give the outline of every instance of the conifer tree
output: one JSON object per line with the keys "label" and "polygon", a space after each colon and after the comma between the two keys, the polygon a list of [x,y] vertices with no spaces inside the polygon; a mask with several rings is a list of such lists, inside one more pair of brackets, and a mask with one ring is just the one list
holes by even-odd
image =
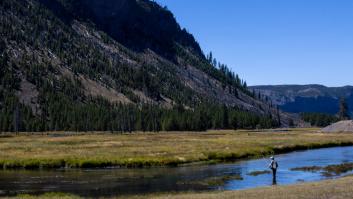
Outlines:
{"label": "conifer tree", "polygon": [[229,127],[229,116],[228,109],[226,105],[223,105],[223,127],[224,129],[228,129]]}
{"label": "conifer tree", "polygon": [[348,106],[345,98],[343,96],[340,101],[339,111],[338,115],[340,120],[349,120],[350,118],[348,110]]}
{"label": "conifer tree", "polygon": [[211,51],[207,57],[208,62],[211,64],[213,64],[213,55]]}
{"label": "conifer tree", "polygon": [[13,125],[14,125],[13,127],[15,132],[18,133],[20,129],[20,115],[19,108],[19,104],[16,104],[14,112]]}

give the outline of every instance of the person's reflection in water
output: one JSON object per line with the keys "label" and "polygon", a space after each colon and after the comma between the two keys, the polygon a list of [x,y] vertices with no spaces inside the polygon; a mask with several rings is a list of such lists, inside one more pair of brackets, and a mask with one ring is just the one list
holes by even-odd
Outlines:
{"label": "person's reflection in water", "polygon": [[277,172],[278,164],[274,157],[271,157],[271,161],[269,165],[269,167],[272,171],[273,177],[272,183],[273,185],[277,185]]}

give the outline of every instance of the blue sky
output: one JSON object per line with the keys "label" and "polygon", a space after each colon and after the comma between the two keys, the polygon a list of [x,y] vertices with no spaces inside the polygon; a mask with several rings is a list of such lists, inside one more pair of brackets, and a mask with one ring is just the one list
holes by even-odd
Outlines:
{"label": "blue sky", "polygon": [[201,0],[157,0],[161,5],[166,6],[172,11],[180,24],[196,37],[204,52],[212,51],[216,58],[230,67],[251,85],[270,84],[303,84],[316,83],[333,86],[353,85],[353,0]]}

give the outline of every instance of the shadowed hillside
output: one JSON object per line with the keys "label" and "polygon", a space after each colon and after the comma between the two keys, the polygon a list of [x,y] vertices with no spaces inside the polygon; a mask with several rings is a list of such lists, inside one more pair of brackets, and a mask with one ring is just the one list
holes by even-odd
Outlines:
{"label": "shadowed hillside", "polygon": [[339,102],[342,97],[346,98],[351,114],[353,113],[353,86],[337,87],[327,87],[320,85],[280,85],[278,86],[255,86],[250,88],[253,89],[272,100],[275,104],[280,106],[282,110],[293,113],[310,112],[326,113],[334,115],[338,113],[339,107]]}
{"label": "shadowed hillside", "polygon": [[2,0],[0,4],[0,56],[0,75],[1,83],[0,108],[1,112],[0,125],[1,131],[88,130],[129,131],[138,130],[203,130],[213,128],[268,128],[300,121],[290,115],[281,112],[269,103],[256,97],[247,87],[245,81],[240,79],[227,68],[212,65],[205,57],[194,37],[179,26],[171,12],[155,3],[147,0],[34,0]]}

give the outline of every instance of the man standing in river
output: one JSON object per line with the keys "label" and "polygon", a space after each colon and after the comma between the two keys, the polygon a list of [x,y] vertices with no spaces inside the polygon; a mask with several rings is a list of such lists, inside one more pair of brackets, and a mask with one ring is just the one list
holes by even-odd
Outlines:
{"label": "man standing in river", "polygon": [[278,165],[277,160],[276,162],[274,157],[271,157],[271,164],[270,162],[269,167],[272,171],[273,175],[273,185],[276,185],[277,183],[276,176]]}

